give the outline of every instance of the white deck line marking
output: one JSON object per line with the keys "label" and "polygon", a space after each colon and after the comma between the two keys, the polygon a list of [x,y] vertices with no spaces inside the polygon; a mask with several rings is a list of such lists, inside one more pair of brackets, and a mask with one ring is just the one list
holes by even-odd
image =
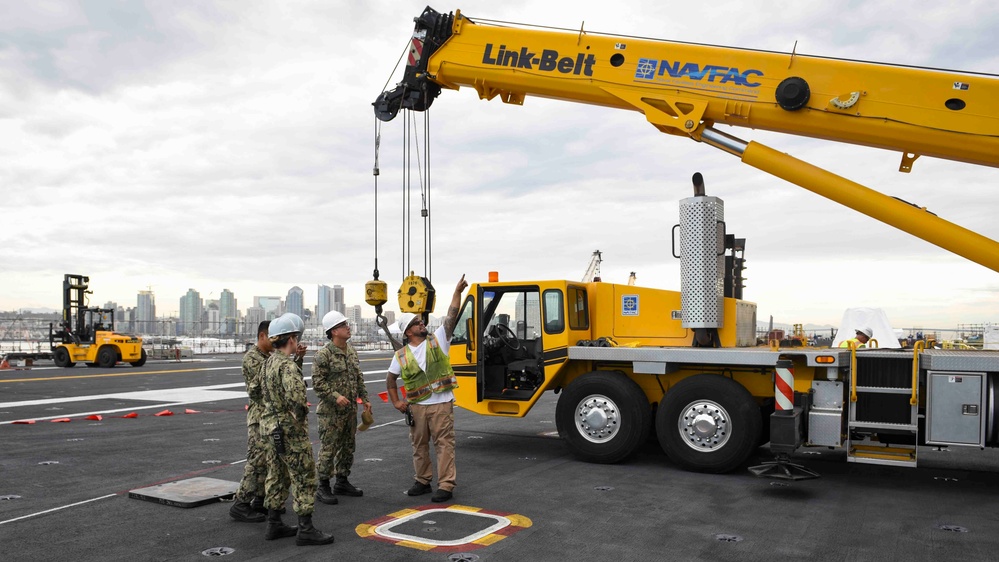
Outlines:
{"label": "white deck line marking", "polygon": [[116,496],[119,494],[109,494],[107,495],[55,508],[7,520],[3,521],[0,521],[0,525],[34,517],[45,514],[69,508],[104,499]]}
{"label": "white deck line marking", "polygon": [[[11,408],[23,406],[29,406],[46,405],[106,399],[133,400],[164,400],[156,396],[176,396],[180,393],[194,394],[203,391],[210,391],[234,388],[243,388],[246,384],[243,382],[204,386],[132,392],[45,399],[8,402],[0,403],[0,408]],[[209,399],[181,401],[177,403],[193,403],[223,400],[245,397],[245,393],[240,392],[241,396],[232,397],[219,394],[205,397]],[[365,380],[365,384],[384,382],[383,378],[370,381]],[[362,375],[377,373],[382,371],[362,372]],[[311,381],[312,376],[304,378]],[[69,417],[64,415],[55,417]]]}
{"label": "white deck line marking", "polygon": [[[105,409],[40,417],[20,418],[7,421],[0,421],[0,425],[10,425],[23,419],[30,419],[36,421],[44,421],[62,418],[78,418],[98,414],[109,414],[171,407],[176,406],[246,398],[245,392],[206,392],[230,388],[243,387],[244,382],[176,389],[165,389],[157,391],[143,391],[97,395],[0,403],[0,408],[14,408],[20,406],[32,406],[107,399],[153,401],[154,400],[169,400],[153,404],[111,409]],[[381,378],[373,381],[365,381],[365,384],[381,382]],[[390,422],[373,427],[381,427],[395,422]],[[312,378],[306,376],[306,381]]]}

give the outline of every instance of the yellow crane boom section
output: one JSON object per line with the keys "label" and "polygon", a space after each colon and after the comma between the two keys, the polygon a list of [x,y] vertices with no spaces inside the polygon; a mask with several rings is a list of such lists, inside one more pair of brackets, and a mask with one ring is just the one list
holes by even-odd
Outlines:
{"label": "yellow crane boom section", "polygon": [[[832,140],[995,167],[999,165],[999,77],[826,58],[645,39],[479,24],[459,15],[455,16],[450,39],[432,54],[426,67],[430,79],[447,88],[473,87],[483,99],[497,98],[519,104],[530,95],[646,112],[651,106],[673,119],[655,124],[666,132],[693,134],[705,121]],[[779,84],[789,78],[803,79],[810,93],[800,110],[785,110],[775,101]]]}
{"label": "yellow crane boom section", "polygon": [[417,19],[404,79],[392,90],[383,92],[374,104],[377,118],[390,121],[400,109],[427,110],[443,88],[473,87],[482,99],[521,104],[528,95],[637,111],[662,132],[691,138],[738,156],[744,162],[891,225],[991,269],[999,272],[999,243],[918,208],[754,142],[747,142],[713,128],[719,123],[880,148],[901,152],[900,171],[909,172],[916,158],[928,156],[999,168],[999,76],[620,36],[476,22],[457,13],[441,14],[428,7]]}

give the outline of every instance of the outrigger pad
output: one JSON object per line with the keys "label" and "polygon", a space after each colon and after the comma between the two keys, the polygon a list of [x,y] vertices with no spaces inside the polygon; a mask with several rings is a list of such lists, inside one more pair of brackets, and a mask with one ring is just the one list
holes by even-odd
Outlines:
{"label": "outrigger pad", "polygon": [[190,508],[232,499],[237,490],[240,483],[205,477],[196,477],[183,480],[141,488],[129,491],[128,497],[162,504],[185,508]]}
{"label": "outrigger pad", "polygon": [[749,471],[759,477],[767,477],[779,479],[796,481],[819,478],[820,474],[801,465],[788,462],[776,461],[772,461],[757,466],[749,467]]}

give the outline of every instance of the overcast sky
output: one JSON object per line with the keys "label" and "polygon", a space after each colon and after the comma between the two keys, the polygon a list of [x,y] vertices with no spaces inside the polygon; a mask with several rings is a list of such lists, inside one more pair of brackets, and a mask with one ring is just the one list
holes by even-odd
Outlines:
{"label": "overcast sky", "polygon": [[[245,310],[254,295],[285,295],[294,284],[304,289],[307,308],[316,305],[316,284],[343,285],[347,304],[363,304],[363,286],[374,270],[374,101],[406,46],[425,1],[56,1],[6,2],[0,12],[0,310],[60,307],[63,273],[90,275],[94,304],[135,305],[137,291],[153,288],[158,314],[174,313],[188,287],[214,299],[227,287]],[[634,270],[641,285],[679,290],[679,264],[670,254],[670,231],[694,171],[704,173],[709,193],[725,199],[728,231],[747,239],[747,299],[758,303],[760,321],[837,324],[847,307],[882,307],[895,327],[953,327],[958,323],[999,322],[999,280],[996,273],[757,170],[711,147],[658,132],[638,113],[531,98],[522,107],[479,101],[473,90],[444,91],[431,110],[432,279],[440,294],[439,315],[461,273],[475,283],[495,269],[503,280],[581,278],[594,249],[603,251],[602,279],[623,284]],[[999,74],[999,5],[994,2],[790,2],[784,1],[644,2],[470,2],[432,7],[483,18],[648,37],[790,52],[851,58]],[[888,194],[897,195],[992,239],[999,239],[999,170],[926,158],[917,161],[912,174],[900,174],[898,153],[748,130],[723,128],[745,140],[756,140]],[[402,118],[383,126],[379,184],[379,266],[393,299],[406,267],[401,246]],[[425,274],[417,190],[411,268]]]}

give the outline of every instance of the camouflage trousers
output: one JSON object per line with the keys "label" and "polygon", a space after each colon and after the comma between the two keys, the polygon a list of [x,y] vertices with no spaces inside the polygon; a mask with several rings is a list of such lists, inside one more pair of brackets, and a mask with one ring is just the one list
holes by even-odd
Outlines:
{"label": "camouflage trousers", "polygon": [[327,480],[337,476],[349,477],[353,462],[356,443],[355,439],[357,428],[357,406],[355,402],[348,407],[337,407],[333,414],[328,413],[318,416],[318,428],[321,444],[318,456],[318,470],[319,478]]}
{"label": "camouflage trousers", "polygon": [[265,493],[265,480],[267,473],[265,454],[266,443],[260,432],[259,424],[247,425],[248,433],[247,458],[242,478],[236,494],[236,501],[248,502],[255,497],[263,497]]}
{"label": "camouflage trousers", "polygon": [[267,470],[265,482],[265,495],[264,506],[269,509],[280,509],[285,503],[289,495],[289,491],[293,489],[293,510],[298,515],[309,515],[313,513],[317,483],[315,466],[311,444],[307,438],[285,438],[285,454],[278,455],[272,438],[266,438],[265,454]]}

